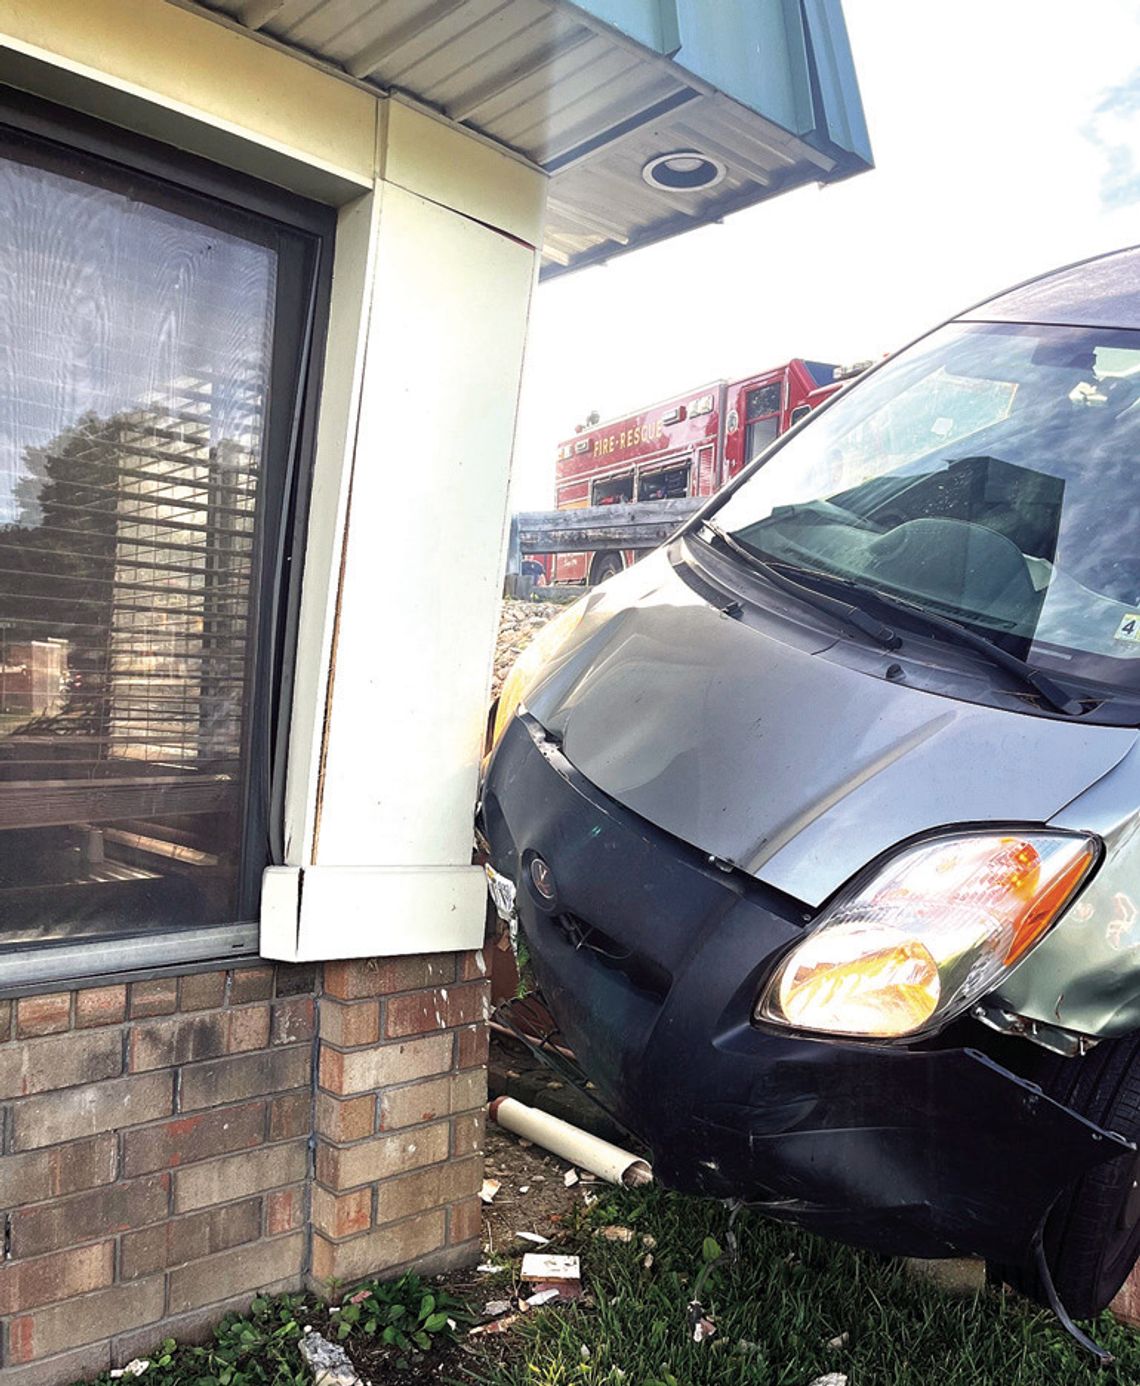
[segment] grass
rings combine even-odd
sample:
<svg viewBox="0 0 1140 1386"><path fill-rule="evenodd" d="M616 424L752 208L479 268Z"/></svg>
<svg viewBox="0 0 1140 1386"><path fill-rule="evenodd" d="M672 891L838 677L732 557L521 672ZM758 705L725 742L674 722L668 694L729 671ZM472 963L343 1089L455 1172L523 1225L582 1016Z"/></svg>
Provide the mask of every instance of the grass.
<svg viewBox="0 0 1140 1386"><path fill-rule="evenodd" d="M1048 1315L1009 1294L987 1291L957 1299L913 1277L901 1263L839 1246L746 1213L737 1220L739 1259L712 1269L701 1290L701 1301L718 1328L715 1338L694 1344L685 1311L703 1264L718 1250L706 1238L723 1244L727 1217L723 1205L651 1191L614 1194L569 1234L569 1249L579 1251L592 1306L543 1310L528 1317L500 1348L466 1357L460 1380L482 1386L617 1386L709 1386L744 1382L767 1386L805 1386L827 1373L846 1374L850 1386L1053 1386L1101 1386L1140 1382L1140 1336L1103 1314L1093 1332L1118 1358L1102 1373ZM593 1237L599 1221L626 1224L639 1234L627 1245ZM646 1271L644 1235L654 1239L652 1267ZM844 1333L849 1337L841 1349L827 1344Z"/></svg>

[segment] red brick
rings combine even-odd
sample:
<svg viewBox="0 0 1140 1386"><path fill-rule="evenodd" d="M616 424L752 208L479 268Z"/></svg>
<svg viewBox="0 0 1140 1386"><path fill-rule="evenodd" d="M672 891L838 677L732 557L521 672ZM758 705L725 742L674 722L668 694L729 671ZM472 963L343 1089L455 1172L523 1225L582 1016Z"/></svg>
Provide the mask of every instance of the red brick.
<svg viewBox="0 0 1140 1386"><path fill-rule="evenodd" d="M25 1096L87 1084L96 1084L106 1079L119 1077L122 1067L122 1046L120 1032L105 1031L101 1033L72 1034L35 1039L0 1050L0 1099Z"/></svg>
<svg viewBox="0 0 1140 1386"><path fill-rule="evenodd" d="M244 1052L265 1048L269 1044L270 1024L270 1006L262 1004L243 1007L229 1013L229 1025L228 1048L230 1053Z"/></svg>
<svg viewBox="0 0 1140 1386"><path fill-rule="evenodd" d="M168 1212L170 1175L162 1174L138 1180L119 1183L53 1202L17 1210L11 1214L11 1243L13 1256L22 1258L68 1247L136 1228L165 1218Z"/></svg>
<svg viewBox="0 0 1140 1386"><path fill-rule="evenodd" d="M320 1004L320 1030L322 1040L340 1048L349 1048L374 1044L379 1040L380 1030L379 1006L377 1000L343 1003L325 997Z"/></svg>
<svg viewBox="0 0 1140 1386"><path fill-rule="evenodd" d="M312 1273L317 1282L342 1281L351 1283L417 1260L443 1247L446 1239L444 1210L436 1209L345 1241L333 1242L318 1234L313 1236Z"/></svg>
<svg viewBox="0 0 1140 1386"><path fill-rule="evenodd" d="M7 1262L0 1270L0 1314L5 1315L24 1312L44 1304L56 1302L111 1285L114 1272L114 1240L109 1240L90 1246L70 1249L27 1261Z"/></svg>
<svg viewBox="0 0 1140 1386"><path fill-rule="evenodd" d="M314 994L317 988L317 964L290 964L278 963L276 967L275 984L275 996L282 997L304 994Z"/></svg>
<svg viewBox="0 0 1140 1386"><path fill-rule="evenodd" d="M452 1118L452 1154L457 1157L482 1152L485 1117L483 1110Z"/></svg>
<svg viewBox="0 0 1140 1386"><path fill-rule="evenodd" d="M9 1326L9 1362L19 1364L58 1353L79 1345L92 1343L158 1320L163 1313L164 1285L162 1277L127 1285L118 1285L61 1304L40 1309L12 1320Z"/></svg>
<svg viewBox="0 0 1140 1386"><path fill-rule="evenodd" d="M351 1095L448 1071L452 1066L454 1048L452 1035L439 1034L342 1053L321 1044L319 1085L337 1096Z"/></svg>
<svg viewBox="0 0 1140 1386"><path fill-rule="evenodd" d="M488 983L477 982L449 987L442 987L389 998L386 1010L386 1036L393 1038L462 1026L486 1019L489 990Z"/></svg>
<svg viewBox="0 0 1140 1386"><path fill-rule="evenodd" d="M486 1065L489 1057L489 1028L484 1024L461 1030L457 1039L457 1067L461 1069Z"/></svg>
<svg viewBox="0 0 1140 1386"><path fill-rule="evenodd" d="M408 1126L476 1108L485 1107L487 1096L485 1073L482 1069L444 1075L434 1080L417 1082L384 1090L380 1096L379 1130L386 1130Z"/></svg>
<svg viewBox="0 0 1140 1386"><path fill-rule="evenodd" d="M377 1137L349 1146L335 1147L318 1140L316 1166L317 1180L331 1191L340 1192L398 1174L445 1160L448 1154L448 1123L440 1122L433 1125Z"/></svg>
<svg viewBox="0 0 1140 1386"><path fill-rule="evenodd" d="M127 991L126 985L119 985L80 990L76 995L75 1026L80 1029L120 1023L125 1019Z"/></svg>
<svg viewBox="0 0 1140 1386"><path fill-rule="evenodd" d="M168 1067L225 1054L228 1046L230 1016L225 1012L212 1012L153 1021L135 1026L130 1033L129 1066L132 1073Z"/></svg>
<svg viewBox="0 0 1140 1386"><path fill-rule="evenodd" d="M448 1228L448 1239L451 1244L458 1244L477 1239L481 1236L482 1226L482 1205L479 1196L474 1196L454 1205L449 1209Z"/></svg>
<svg viewBox="0 0 1140 1386"><path fill-rule="evenodd" d="M368 1187L338 1196L320 1185L315 1185L312 1194L312 1218L313 1226L334 1240L357 1234L369 1228L372 1222L372 1189Z"/></svg>
<svg viewBox="0 0 1140 1386"><path fill-rule="evenodd" d="M487 979L489 972L486 949L460 954L458 976L460 982Z"/></svg>
<svg viewBox="0 0 1140 1386"><path fill-rule="evenodd" d="M272 1008L271 1033L271 1044L276 1046L312 1040L315 1027L315 1003L313 997L296 997L275 1003Z"/></svg>
<svg viewBox="0 0 1140 1386"><path fill-rule="evenodd" d="M223 971L215 971L189 975L181 978L179 997L179 1008L183 1011L194 1011L220 1008L225 1003L226 981L227 974Z"/></svg>
<svg viewBox="0 0 1140 1386"><path fill-rule="evenodd" d="M190 1115L183 1115L159 1124L128 1131L123 1136L123 1172L128 1177L185 1165L214 1156L252 1148L262 1143L265 1127L265 1103L260 1101L236 1108L231 1107Z"/></svg>
<svg viewBox="0 0 1140 1386"><path fill-rule="evenodd" d="M257 1243L194 1262L170 1272L168 1313L177 1314L249 1290L257 1290L273 1282L287 1278L298 1280L301 1273L305 1242L305 1234L298 1232L287 1236Z"/></svg>
<svg viewBox="0 0 1140 1386"><path fill-rule="evenodd" d="M129 1076L98 1083L85 1088L73 1088L19 1101L11 1110L11 1150L22 1151L57 1144L162 1118L171 1114L173 1105L173 1080L169 1072Z"/></svg>
<svg viewBox="0 0 1140 1386"><path fill-rule="evenodd" d="M197 1211L226 1201L304 1181L308 1171L308 1141L273 1145L178 1169L174 1175L174 1205L177 1212Z"/></svg>
<svg viewBox="0 0 1140 1386"><path fill-rule="evenodd" d="M374 1133L375 1126L375 1097L370 1094L346 1100L340 1100L324 1092L318 1092L316 1107L316 1129L319 1134L336 1143L346 1143L362 1139Z"/></svg>
<svg viewBox="0 0 1140 1386"><path fill-rule="evenodd" d="M170 1220L124 1235L121 1244L120 1276L124 1280L132 1280L256 1240L261 1231L261 1200L255 1197L242 1202Z"/></svg>
<svg viewBox="0 0 1140 1386"><path fill-rule="evenodd" d="M385 1180L377 1186L376 1220L378 1224L397 1221L431 1207L459 1202L478 1194L483 1180L483 1161L479 1156L459 1160L449 1160L416 1172Z"/></svg>
<svg viewBox="0 0 1140 1386"><path fill-rule="evenodd" d="M269 966L260 966L232 971L230 985L230 1002L234 1005L267 1000L273 995L273 968Z"/></svg>
<svg viewBox="0 0 1140 1386"><path fill-rule="evenodd" d="M129 989L129 1013L132 1018L143 1018L171 1014L177 1009L177 998L178 984L175 978L163 978L144 982L132 983Z"/></svg>
<svg viewBox="0 0 1140 1386"><path fill-rule="evenodd" d="M263 1052L257 1052L190 1065L181 1070L180 1104L183 1111L240 1101L246 1098L298 1088L310 1083L312 1062L311 1046L306 1045Z"/></svg>
<svg viewBox="0 0 1140 1386"><path fill-rule="evenodd" d="M29 1153L9 1155L0 1160L0 1208L14 1208L64 1196L113 1182L116 1176L117 1156L115 1135L109 1132L92 1138Z"/></svg>
<svg viewBox="0 0 1140 1386"><path fill-rule="evenodd" d="M454 980L456 964L453 953L436 955L415 955L383 960L372 959L331 962L324 965L324 991L336 998L350 1000L382 996L418 988L450 983Z"/></svg>
<svg viewBox="0 0 1140 1386"><path fill-rule="evenodd" d="M52 995L20 998L17 1003L17 1037L24 1038L53 1034L70 1029L71 997L70 991Z"/></svg>
<svg viewBox="0 0 1140 1386"><path fill-rule="evenodd" d="M268 1138L271 1142L294 1138L309 1133L312 1116L312 1096L309 1089L272 1099L269 1105L269 1133Z"/></svg>
<svg viewBox="0 0 1140 1386"><path fill-rule="evenodd" d="M50 1359L21 1366L10 1365L5 1368L3 1377L5 1386L57 1386L63 1382L88 1382L107 1371L110 1366L110 1342L83 1347L61 1355L53 1355ZM147 1333L148 1345L152 1335Z"/></svg>
<svg viewBox="0 0 1140 1386"><path fill-rule="evenodd" d="M298 1188L278 1190L266 1195L266 1235L272 1237L302 1227L305 1220L304 1188Z"/></svg>

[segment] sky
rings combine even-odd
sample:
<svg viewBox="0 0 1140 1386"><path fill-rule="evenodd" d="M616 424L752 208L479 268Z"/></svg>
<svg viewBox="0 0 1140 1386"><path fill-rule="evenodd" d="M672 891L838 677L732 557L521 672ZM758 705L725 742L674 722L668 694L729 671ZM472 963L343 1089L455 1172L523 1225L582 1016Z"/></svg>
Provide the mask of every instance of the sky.
<svg viewBox="0 0 1140 1386"><path fill-rule="evenodd" d="M831 187L805 187L696 231L539 286L533 307L514 464L512 502L516 509L552 505L555 447L593 409L610 418L716 378L734 378L799 356L842 363L880 356L975 302L1038 272L1105 250L1140 242L1140 0L960 0L938 6L921 0L842 0L877 167Z"/></svg>

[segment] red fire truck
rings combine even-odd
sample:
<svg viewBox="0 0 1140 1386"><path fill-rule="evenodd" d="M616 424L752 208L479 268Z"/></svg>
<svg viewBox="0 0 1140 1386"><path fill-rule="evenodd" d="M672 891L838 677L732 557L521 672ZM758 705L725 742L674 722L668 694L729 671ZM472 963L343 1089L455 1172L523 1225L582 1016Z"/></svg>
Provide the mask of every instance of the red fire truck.
<svg viewBox="0 0 1140 1386"><path fill-rule="evenodd" d="M846 368L796 358L782 366L732 382L716 381L618 420L588 426L558 448L556 507L560 510L636 501L711 495L764 450L778 436L839 389L843 381L863 369L863 365ZM551 555L541 560L547 582L598 584L635 560L635 553L608 552Z"/></svg>

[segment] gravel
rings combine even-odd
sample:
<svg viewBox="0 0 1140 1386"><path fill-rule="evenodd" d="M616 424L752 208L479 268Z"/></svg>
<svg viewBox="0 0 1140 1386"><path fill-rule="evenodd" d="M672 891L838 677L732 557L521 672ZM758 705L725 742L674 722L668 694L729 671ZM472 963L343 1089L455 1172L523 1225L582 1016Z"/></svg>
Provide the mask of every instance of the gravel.
<svg viewBox="0 0 1140 1386"><path fill-rule="evenodd" d="M502 604L499 631L495 657L492 696L497 696L503 681L518 657L542 627L555 616L567 608L559 603L505 599Z"/></svg>

